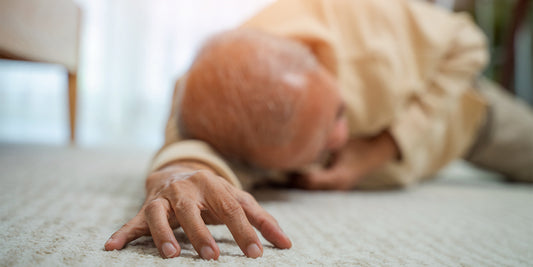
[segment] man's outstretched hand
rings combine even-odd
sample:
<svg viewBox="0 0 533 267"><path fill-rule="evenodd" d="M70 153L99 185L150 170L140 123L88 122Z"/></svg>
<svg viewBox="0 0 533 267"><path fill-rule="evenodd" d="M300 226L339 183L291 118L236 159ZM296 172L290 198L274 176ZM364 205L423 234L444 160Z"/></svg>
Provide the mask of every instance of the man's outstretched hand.
<svg viewBox="0 0 533 267"><path fill-rule="evenodd" d="M173 229L181 226L195 249L203 259L217 259L221 252L205 224L226 224L240 248L247 257L256 258L262 255L263 249L259 239L251 225L255 226L266 239L279 248L285 249L291 247L291 240L283 233L276 220L260 206L250 194L234 187L223 178L218 176L214 172L198 167L198 163L181 164L177 163L153 173L148 177L146 183L147 197L143 206L137 215L112 235L105 245L106 250L122 249L126 244L144 235L151 235L161 255L166 258L176 257L180 255L180 247L173 233Z"/></svg>

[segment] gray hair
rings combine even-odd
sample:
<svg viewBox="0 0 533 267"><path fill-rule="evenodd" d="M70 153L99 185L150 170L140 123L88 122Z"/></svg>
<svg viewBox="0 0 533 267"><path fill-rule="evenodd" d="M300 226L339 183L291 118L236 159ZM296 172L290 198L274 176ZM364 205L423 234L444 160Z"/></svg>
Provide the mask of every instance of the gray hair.
<svg viewBox="0 0 533 267"><path fill-rule="evenodd" d="M226 156L242 160L248 157L257 144L264 146L282 146L291 141L293 137L291 123L299 102L306 93L307 75L317 69L318 63L314 56L308 48L296 41L253 30L239 29L218 34L209 39L199 51L188 73L183 90L180 94L180 103L178 120L180 129L186 137L205 140Z"/></svg>

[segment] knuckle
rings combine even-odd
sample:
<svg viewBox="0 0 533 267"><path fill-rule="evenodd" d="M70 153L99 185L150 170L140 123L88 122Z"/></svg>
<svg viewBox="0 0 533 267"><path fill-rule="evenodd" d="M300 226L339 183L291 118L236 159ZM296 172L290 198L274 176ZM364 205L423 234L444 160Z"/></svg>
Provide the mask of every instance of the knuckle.
<svg viewBox="0 0 533 267"><path fill-rule="evenodd" d="M207 234L205 233L204 228L200 225L193 225L195 226L190 226L190 230L187 236L191 242L191 243L195 244L196 243L208 243L209 238Z"/></svg>
<svg viewBox="0 0 533 267"><path fill-rule="evenodd" d="M278 225L277 220L269 213L259 206L257 209L257 215L253 216L255 217L254 219L259 227L263 227L264 225L271 224Z"/></svg>
<svg viewBox="0 0 533 267"><path fill-rule="evenodd" d="M171 183L170 183L167 188L174 194L179 195L181 195L184 191L183 185L182 181L175 181Z"/></svg>
<svg viewBox="0 0 533 267"><path fill-rule="evenodd" d="M259 230L263 230L265 225L268 225L270 223L270 219L269 221L268 217L264 216L260 216L259 218L256 218L257 224L257 226Z"/></svg>
<svg viewBox="0 0 533 267"><path fill-rule="evenodd" d="M129 238L131 238L141 236L145 234L146 232L147 226L145 223L137 224L132 222L128 222L122 226L121 231L120 231L115 234L120 234L118 233L124 234Z"/></svg>
<svg viewBox="0 0 533 267"><path fill-rule="evenodd" d="M188 199L180 198L176 200L174 204L174 207L177 213L178 212L183 213L192 210L194 207L194 203Z"/></svg>
<svg viewBox="0 0 533 267"><path fill-rule="evenodd" d="M207 170L198 170L189 178L192 182L193 181L198 184L208 185L209 184L213 182L212 175L213 177L213 173Z"/></svg>
<svg viewBox="0 0 533 267"><path fill-rule="evenodd" d="M232 218L240 215L241 211L241 207L240 206L236 201L223 200L219 202L220 208L220 212L223 217L228 218Z"/></svg>
<svg viewBox="0 0 533 267"><path fill-rule="evenodd" d="M241 205L251 207L249 206L253 206L256 202L255 198L249 193L247 192L243 192L240 198Z"/></svg>
<svg viewBox="0 0 533 267"><path fill-rule="evenodd" d="M147 225L143 224L141 225L136 225L132 227L132 230L130 235L133 237L141 236L146 234L148 228Z"/></svg>
<svg viewBox="0 0 533 267"><path fill-rule="evenodd" d="M147 211L148 212L149 212L161 207L163 204L161 199L157 198L157 199L152 200L147 203L145 207L145 215Z"/></svg>

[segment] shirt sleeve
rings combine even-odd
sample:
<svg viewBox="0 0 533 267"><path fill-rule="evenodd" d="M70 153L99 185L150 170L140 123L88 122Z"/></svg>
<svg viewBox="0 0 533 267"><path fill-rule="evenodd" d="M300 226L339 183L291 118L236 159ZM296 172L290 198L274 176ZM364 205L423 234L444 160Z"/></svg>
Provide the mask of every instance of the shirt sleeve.
<svg viewBox="0 0 533 267"><path fill-rule="evenodd" d="M417 61L424 63L419 66L423 83L419 90L413 90L405 99L405 106L398 111L389 129L401 152L401 160L390 163L363 181L360 187L367 188L389 186L405 186L427 177L454 159L463 155L473 140L484 115L485 107L484 101L473 88L475 79L488 61L488 52L484 35L467 14L453 14L418 1L410 1L406 7L410 37L414 42L424 45L416 50ZM433 56L426 56L433 52Z"/></svg>
<svg viewBox="0 0 533 267"><path fill-rule="evenodd" d="M336 75L338 70L337 57L336 53L339 52L335 48L336 39L327 15L328 11L328 5L322 0L278 0L261 11L243 24L240 28L249 28L292 39L300 42L309 48L318 60L327 70Z"/></svg>
<svg viewBox="0 0 533 267"><path fill-rule="evenodd" d="M165 139L163 147L156 153L151 163L150 173L174 161L187 160L191 160L201 162L210 166L219 175L238 188L242 188L241 183L235 174L229 166L218 153L211 148L207 143L199 140L188 140L181 137L179 132L177 118L179 94L185 84L183 78L176 82L173 94L170 114L166 125L165 134Z"/></svg>

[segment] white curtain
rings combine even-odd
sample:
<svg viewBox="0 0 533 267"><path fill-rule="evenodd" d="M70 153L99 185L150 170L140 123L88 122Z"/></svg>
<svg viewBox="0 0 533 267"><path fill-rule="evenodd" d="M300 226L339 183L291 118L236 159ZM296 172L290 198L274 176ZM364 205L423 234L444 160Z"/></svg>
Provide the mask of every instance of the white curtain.
<svg viewBox="0 0 533 267"><path fill-rule="evenodd" d="M84 21L81 54L81 68L79 102L79 144L87 146L116 145L133 145L154 148L161 144L170 103L174 80L186 70L199 46L204 39L213 33L236 26L272 0L197 0L193 1L175 0L77 0L83 9Z"/></svg>

